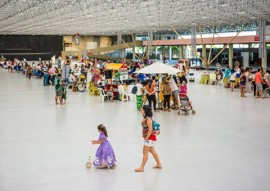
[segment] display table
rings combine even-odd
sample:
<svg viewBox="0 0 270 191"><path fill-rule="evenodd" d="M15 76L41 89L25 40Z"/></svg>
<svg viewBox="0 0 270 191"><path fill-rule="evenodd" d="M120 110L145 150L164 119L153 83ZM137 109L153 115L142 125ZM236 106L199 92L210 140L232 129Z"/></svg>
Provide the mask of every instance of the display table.
<svg viewBox="0 0 270 191"><path fill-rule="evenodd" d="M200 84L208 84L209 79L210 79L209 75L202 75L200 80Z"/></svg>

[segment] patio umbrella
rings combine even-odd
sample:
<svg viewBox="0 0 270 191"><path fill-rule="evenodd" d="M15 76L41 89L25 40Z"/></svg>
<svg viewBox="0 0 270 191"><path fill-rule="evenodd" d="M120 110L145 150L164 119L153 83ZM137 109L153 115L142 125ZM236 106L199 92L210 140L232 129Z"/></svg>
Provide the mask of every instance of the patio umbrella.
<svg viewBox="0 0 270 191"><path fill-rule="evenodd" d="M157 63L154 63L150 65L135 72L135 73L152 74L161 74L166 73L171 74L175 74L180 72L180 70L167 65L159 62L155 62Z"/></svg>

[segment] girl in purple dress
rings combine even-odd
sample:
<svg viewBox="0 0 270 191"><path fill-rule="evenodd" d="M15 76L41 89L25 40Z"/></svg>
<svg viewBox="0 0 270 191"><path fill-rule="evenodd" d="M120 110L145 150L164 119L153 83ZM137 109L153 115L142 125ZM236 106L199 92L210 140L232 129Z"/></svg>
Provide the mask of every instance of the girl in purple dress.
<svg viewBox="0 0 270 191"><path fill-rule="evenodd" d="M96 158L93 163L96 166L100 168L105 168L109 167L110 169L114 169L116 166L115 162L116 162L114 151L110 143L107 139L108 135L106 128L103 124L99 124L97 128L100 134L99 138L98 140L94 140L93 139L92 144L100 144L99 148L97 150L96 154Z"/></svg>

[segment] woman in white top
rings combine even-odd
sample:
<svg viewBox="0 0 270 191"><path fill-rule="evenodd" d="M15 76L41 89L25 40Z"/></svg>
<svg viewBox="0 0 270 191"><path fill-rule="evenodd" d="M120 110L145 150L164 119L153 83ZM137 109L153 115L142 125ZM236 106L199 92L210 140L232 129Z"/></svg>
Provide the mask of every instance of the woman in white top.
<svg viewBox="0 0 270 191"><path fill-rule="evenodd" d="M74 74L80 73L79 72L80 70L78 66L76 65L78 64L75 64L73 70Z"/></svg>
<svg viewBox="0 0 270 191"><path fill-rule="evenodd" d="M241 70L237 64L234 69L234 70L236 73L236 78L240 78Z"/></svg>
<svg viewBox="0 0 270 191"><path fill-rule="evenodd" d="M69 83L74 83L76 81L76 77L74 76L74 72L72 72L69 76L68 80L69 78Z"/></svg>
<svg viewBox="0 0 270 191"><path fill-rule="evenodd" d="M233 73L232 73L230 77L230 81L231 91L235 90L234 89L236 77L236 72L235 72Z"/></svg>
<svg viewBox="0 0 270 191"><path fill-rule="evenodd" d="M252 79L252 75L249 68L247 66L245 75L246 77L246 91L247 93L251 93L251 87Z"/></svg>

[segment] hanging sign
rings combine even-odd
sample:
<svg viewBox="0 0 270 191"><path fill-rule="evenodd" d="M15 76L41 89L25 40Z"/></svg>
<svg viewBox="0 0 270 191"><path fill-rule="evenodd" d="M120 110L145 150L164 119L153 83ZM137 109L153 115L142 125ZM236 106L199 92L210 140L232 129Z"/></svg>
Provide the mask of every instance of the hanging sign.
<svg viewBox="0 0 270 191"><path fill-rule="evenodd" d="M119 71L120 75L120 80L128 80L128 71L126 70L121 70Z"/></svg>

